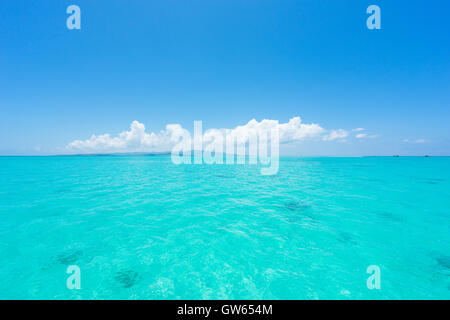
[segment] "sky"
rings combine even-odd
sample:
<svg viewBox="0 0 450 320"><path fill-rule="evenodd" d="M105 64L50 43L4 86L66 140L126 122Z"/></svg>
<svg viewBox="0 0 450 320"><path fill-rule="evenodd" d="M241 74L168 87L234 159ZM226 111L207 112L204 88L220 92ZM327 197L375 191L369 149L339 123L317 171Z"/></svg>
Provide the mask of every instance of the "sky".
<svg viewBox="0 0 450 320"><path fill-rule="evenodd" d="M133 151L137 140L154 135L163 141L175 126L192 132L195 120L201 120L204 130L215 128L237 129L277 121L289 133L281 151L282 155L314 156L407 155L450 155L450 24L448 20L450 2L442 0L412 1L349 0L341 1L309 0L216 0L166 1L122 0L71 1L48 0L2 0L0 4L0 155L40 155L112 151ZM368 5L377 4L381 10L381 30L369 30L366 25ZM77 4L81 10L81 30L68 30L66 7ZM140 143L138 150L152 149L151 145ZM134 136L132 143L120 141ZM117 142L122 149L115 149Z"/></svg>

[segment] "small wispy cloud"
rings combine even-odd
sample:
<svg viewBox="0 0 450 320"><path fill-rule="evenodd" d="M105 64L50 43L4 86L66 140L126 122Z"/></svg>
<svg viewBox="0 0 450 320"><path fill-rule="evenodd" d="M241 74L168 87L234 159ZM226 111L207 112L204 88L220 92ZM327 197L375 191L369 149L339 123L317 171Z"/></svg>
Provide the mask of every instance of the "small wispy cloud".
<svg viewBox="0 0 450 320"><path fill-rule="evenodd" d="M359 133L361 134L356 134L355 138L360 139L368 138L368 139L372 138L376 138L380 135L376 134L370 135L366 133Z"/></svg>
<svg viewBox="0 0 450 320"><path fill-rule="evenodd" d="M420 139L412 140L408 139L404 139L403 142L408 143L419 143L417 144L425 143L429 143L430 141L430 140L422 138Z"/></svg>
<svg viewBox="0 0 450 320"><path fill-rule="evenodd" d="M365 133L359 133L361 134L357 134L356 137L356 138L360 139L368 137L367 136L367 134Z"/></svg>
<svg viewBox="0 0 450 320"><path fill-rule="evenodd" d="M349 136L349 132L343 129L339 129L337 130L331 130L331 132L323 137L323 140L326 141L331 141L339 139L343 139Z"/></svg>
<svg viewBox="0 0 450 320"><path fill-rule="evenodd" d="M364 128L357 128L350 130L353 132L357 132L364 131Z"/></svg>

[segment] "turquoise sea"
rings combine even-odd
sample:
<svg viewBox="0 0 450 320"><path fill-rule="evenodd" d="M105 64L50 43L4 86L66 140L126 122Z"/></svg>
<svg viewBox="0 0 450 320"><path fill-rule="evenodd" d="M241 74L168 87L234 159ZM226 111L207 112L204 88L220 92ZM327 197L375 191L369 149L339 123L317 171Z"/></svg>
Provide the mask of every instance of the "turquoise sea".
<svg viewBox="0 0 450 320"><path fill-rule="evenodd" d="M450 299L450 158L442 157L281 158L278 176L262 176L257 165L173 165L169 156L68 156L64 157L0 157L0 299ZM69 290L66 286L68 265L78 265L81 272L81 290ZM366 283L370 264L380 267L381 290L368 290Z"/></svg>

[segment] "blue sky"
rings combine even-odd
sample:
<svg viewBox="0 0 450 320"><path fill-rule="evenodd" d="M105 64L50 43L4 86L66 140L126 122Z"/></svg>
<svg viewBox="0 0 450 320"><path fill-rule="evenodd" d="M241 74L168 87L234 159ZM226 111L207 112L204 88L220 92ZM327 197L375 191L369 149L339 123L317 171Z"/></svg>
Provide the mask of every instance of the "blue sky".
<svg viewBox="0 0 450 320"><path fill-rule="evenodd" d="M198 0L188 1L102 1L44 1L6 0L0 2L0 155L54 154L76 139L86 140L93 134L109 133L113 136L129 128L133 119L143 123L149 131L159 132L169 123L177 123L191 131L194 120L202 120L204 128L233 128L251 120L274 119L284 123L299 115L305 123L316 123L327 130L363 128L366 134L375 138L356 139L354 134L343 141L306 141L286 147L285 153L291 155L450 155L450 47L448 15L450 5L449 1L327 1L323 0L271 1ZM81 6L82 30L68 30L66 8L72 4ZM381 30L368 30L366 9L371 3L381 7Z"/></svg>

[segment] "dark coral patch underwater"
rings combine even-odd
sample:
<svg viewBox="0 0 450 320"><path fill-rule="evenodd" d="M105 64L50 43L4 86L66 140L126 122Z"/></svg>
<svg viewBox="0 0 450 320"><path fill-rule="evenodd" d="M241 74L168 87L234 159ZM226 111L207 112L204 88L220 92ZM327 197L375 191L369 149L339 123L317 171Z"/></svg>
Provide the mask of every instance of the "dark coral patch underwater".
<svg viewBox="0 0 450 320"><path fill-rule="evenodd" d="M57 256L57 261L62 264L72 264L79 260L83 254L84 253L80 250L76 250L74 251L69 251L64 253Z"/></svg>
<svg viewBox="0 0 450 320"><path fill-rule="evenodd" d="M123 288L130 288L137 282L138 278L138 273L132 270L121 270L116 273L115 280L119 283L120 283Z"/></svg>
<svg viewBox="0 0 450 320"><path fill-rule="evenodd" d="M301 211L310 209L311 207L310 205L306 204L296 201L290 201L286 203L285 202L284 206L287 210L294 211Z"/></svg>
<svg viewBox="0 0 450 320"><path fill-rule="evenodd" d="M450 256L437 256L436 259L437 263L444 269L448 271L450 271Z"/></svg>

